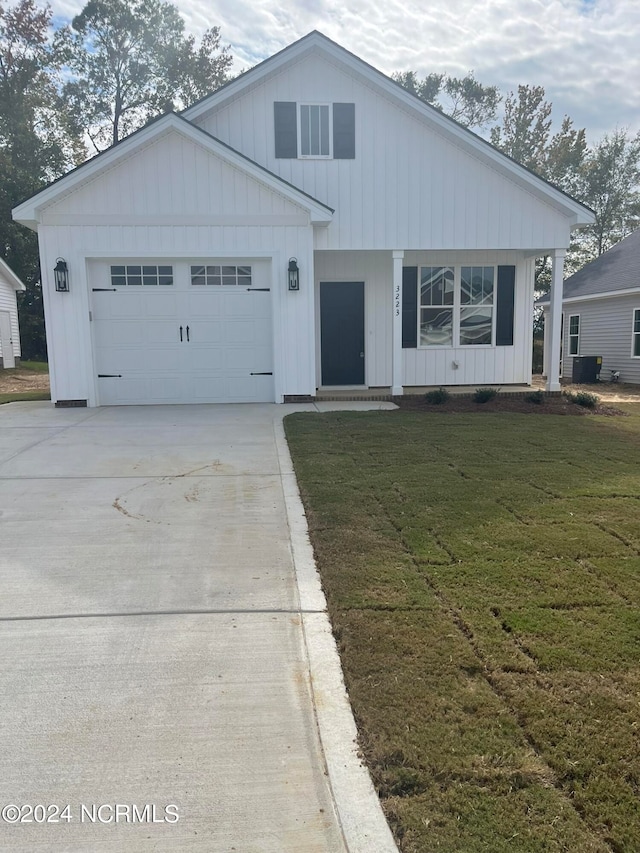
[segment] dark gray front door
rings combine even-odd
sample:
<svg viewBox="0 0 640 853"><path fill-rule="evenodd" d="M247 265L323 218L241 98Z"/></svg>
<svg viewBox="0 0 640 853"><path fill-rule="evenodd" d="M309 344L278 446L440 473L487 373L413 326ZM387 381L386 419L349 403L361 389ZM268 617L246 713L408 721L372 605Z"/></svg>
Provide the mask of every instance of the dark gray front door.
<svg viewBox="0 0 640 853"><path fill-rule="evenodd" d="M347 385L364 385L364 282L320 282L321 351L321 363L322 385L328 386Z"/></svg>

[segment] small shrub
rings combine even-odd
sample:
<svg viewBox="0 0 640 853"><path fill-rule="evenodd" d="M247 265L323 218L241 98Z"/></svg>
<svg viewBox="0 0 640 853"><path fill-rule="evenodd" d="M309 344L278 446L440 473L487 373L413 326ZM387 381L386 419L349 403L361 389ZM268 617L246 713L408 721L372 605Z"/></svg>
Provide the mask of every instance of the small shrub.
<svg viewBox="0 0 640 853"><path fill-rule="evenodd" d="M581 391L572 395L572 402L581 406L592 409L596 408L600 401L599 397L596 395L585 391Z"/></svg>
<svg viewBox="0 0 640 853"><path fill-rule="evenodd" d="M474 394L474 402L481 404L485 403L496 397L498 393L497 389L489 387L483 387L476 390Z"/></svg>
<svg viewBox="0 0 640 853"><path fill-rule="evenodd" d="M439 405L445 403L450 397L450 393L443 387L425 393L425 401L430 404Z"/></svg>
<svg viewBox="0 0 640 853"><path fill-rule="evenodd" d="M545 398L545 393L541 390L537 390L526 395L525 400L528 402L536 404L542 404Z"/></svg>

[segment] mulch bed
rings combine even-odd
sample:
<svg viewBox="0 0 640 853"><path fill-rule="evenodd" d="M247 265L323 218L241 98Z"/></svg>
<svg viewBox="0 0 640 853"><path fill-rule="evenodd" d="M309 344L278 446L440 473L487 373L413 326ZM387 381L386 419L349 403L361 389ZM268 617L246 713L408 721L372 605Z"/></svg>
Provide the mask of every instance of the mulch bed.
<svg viewBox="0 0 640 853"><path fill-rule="evenodd" d="M515 395L499 395L484 403L478 403L470 396L451 395L449 399L440 404L429 403L421 395L410 395L394 398L394 402L404 411L450 414L455 413L492 413L501 412L531 414L543 414L577 416L593 414L608 416L622 416L628 414L615 407L601 403L592 409L572 403L564 396L553 396L545 397L542 403L534 403Z"/></svg>

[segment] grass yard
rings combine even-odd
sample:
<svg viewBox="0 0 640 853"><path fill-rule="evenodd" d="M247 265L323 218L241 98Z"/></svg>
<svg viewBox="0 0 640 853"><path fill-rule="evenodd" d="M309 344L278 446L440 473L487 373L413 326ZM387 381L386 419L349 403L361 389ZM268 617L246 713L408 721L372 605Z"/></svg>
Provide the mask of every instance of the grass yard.
<svg viewBox="0 0 640 853"><path fill-rule="evenodd" d="M570 417L493 413L455 414L395 412L296 414L286 418L285 425L365 757L402 852L511 853L550 851L637 853L640 843L640 405L625 406L629 417Z"/></svg>

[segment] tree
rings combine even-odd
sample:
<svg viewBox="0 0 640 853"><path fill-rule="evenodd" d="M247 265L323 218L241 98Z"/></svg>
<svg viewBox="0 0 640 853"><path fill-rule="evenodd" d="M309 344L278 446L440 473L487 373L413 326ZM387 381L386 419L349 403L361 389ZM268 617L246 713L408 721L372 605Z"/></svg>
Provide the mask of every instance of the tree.
<svg viewBox="0 0 640 853"><path fill-rule="evenodd" d="M491 131L490 139L494 146L524 166L539 174L543 174L547 147L551 125L551 113L552 105L544 100L545 92L543 87L535 86L519 85L517 98L512 91L505 98L502 126L496 126Z"/></svg>
<svg viewBox="0 0 640 853"><path fill-rule="evenodd" d="M583 253L589 260L600 255L640 225L640 133L631 138L626 130L619 130L604 136L600 143L590 150L585 159L581 173L582 183L580 190L581 199L595 211L596 223L585 231L581 246Z"/></svg>
<svg viewBox="0 0 640 853"><path fill-rule="evenodd" d="M77 122L86 132L97 151L102 150L137 129L153 116L174 107L184 107L221 85L227 78L232 59L228 47L220 47L220 28L214 27L206 31L199 48L193 37L184 36L184 22L175 6L161 0L90 0L72 23L72 29L59 33L59 44L66 49L68 66L73 77L63 91L74 110Z"/></svg>
<svg viewBox="0 0 640 853"><path fill-rule="evenodd" d="M37 243L37 236L12 221L11 209L83 157L83 146L70 129L65 104L60 100L57 76L62 59L50 41L51 9L38 7L33 0L20 0L12 7L0 7L0 176L0 255L26 284L27 292L18 298L25 356L41 358L46 354Z"/></svg>
<svg viewBox="0 0 640 853"><path fill-rule="evenodd" d="M544 153L542 169L542 176L565 192L573 196L579 196L582 190L582 172L585 156L587 151L586 132L584 128L578 130L573 127L573 121L565 115L559 132L552 136L547 145Z"/></svg>
<svg viewBox="0 0 640 853"><path fill-rule="evenodd" d="M450 77L444 74L431 73L420 81L415 71L393 74L394 80L432 106L469 128L481 129L496 118L498 105L502 99L496 86L484 86L477 81L472 70L463 78Z"/></svg>

